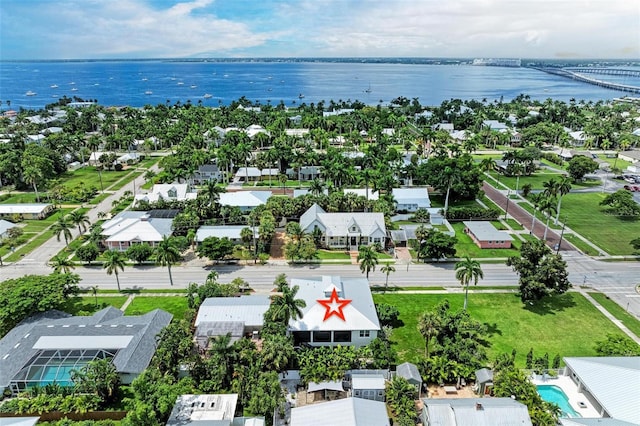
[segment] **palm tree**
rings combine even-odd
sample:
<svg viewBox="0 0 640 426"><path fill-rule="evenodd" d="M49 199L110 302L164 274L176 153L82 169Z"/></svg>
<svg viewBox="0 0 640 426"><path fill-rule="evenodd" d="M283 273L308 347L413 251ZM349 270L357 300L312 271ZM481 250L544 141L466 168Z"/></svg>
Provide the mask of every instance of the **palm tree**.
<svg viewBox="0 0 640 426"><path fill-rule="evenodd" d="M273 314L272 320L276 321L281 320L284 324L288 324L291 319L295 320L302 317L303 315L302 309L306 307L306 302L302 299L295 299L299 288L298 284L292 288L287 285L282 287L282 291L278 294L273 296L272 303Z"/></svg>
<svg viewBox="0 0 640 426"><path fill-rule="evenodd" d="M420 333L425 340L425 355L428 359L429 355L429 344L432 338L438 335L440 331L441 322L439 315L435 312L431 311L427 311L420 316L418 320L418 328Z"/></svg>
<svg viewBox="0 0 640 426"><path fill-rule="evenodd" d="M544 213L547 217L546 225L543 240L546 241L549 225L550 220L551 218L551 214L556 211L556 201L555 197L547 195L542 198L539 203L539 207L540 211Z"/></svg>
<svg viewBox="0 0 640 426"><path fill-rule="evenodd" d="M538 210L539 204L542 198L542 194L540 193L533 193L535 194L530 194L529 199L531 203L532 203L534 207L533 211L531 227L530 231L530 235L534 235L534 225L535 227L536 214Z"/></svg>
<svg viewBox="0 0 640 426"><path fill-rule="evenodd" d="M321 179L317 178L315 178L310 182L309 191L312 195L317 196L321 195L326 187L326 186L325 182Z"/></svg>
<svg viewBox="0 0 640 426"><path fill-rule="evenodd" d="M60 215L59 219L50 227L56 236L58 242L62 234L64 237L66 246L68 247L68 242L72 237L71 228L73 225L68 221L66 217Z"/></svg>
<svg viewBox="0 0 640 426"><path fill-rule="evenodd" d="M86 214L79 210L75 210L68 214L67 218L70 222L78 227L79 235L87 229L87 225L90 225L90 220Z"/></svg>
<svg viewBox="0 0 640 426"><path fill-rule="evenodd" d="M386 292L388 285L389 274L396 271L394 267L392 266L391 266L390 262L386 262L384 266L382 266L381 271L382 272L386 274L385 285L385 292Z"/></svg>
<svg viewBox="0 0 640 426"><path fill-rule="evenodd" d="M162 241L159 242L155 249L155 253L156 261L160 263L163 266L167 266L170 280L170 285L173 286L173 283L171 269L171 265L178 262L181 258L180 252L176 246L174 239L170 237L164 236Z"/></svg>
<svg viewBox="0 0 640 426"><path fill-rule="evenodd" d="M559 218L561 206L561 201L563 196L569 193L572 187L570 183L570 178L565 176L560 181L558 185L558 203L556 209L556 215L554 224L555 223L557 226Z"/></svg>
<svg viewBox="0 0 640 426"><path fill-rule="evenodd" d="M62 254L58 254L51 259L50 264L53 268L55 273L62 273L67 274L71 272L71 270L75 269L75 264L69 258Z"/></svg>
<svg viewBox="0 0 640 426"><path fill-rule="evenodd" d="M118 289L120 292L120 285L118 273L118 270L124 271L125 262L126 260L124 255L122 252L115 250L109 250L104 253L103 269L106 269L107 274L111 275L115 273Z"/></svg>
<svg viewBox="0 0 640 426"><path fill-rule="evenodd" d="M95 305L97 309L98 306L98 300L97 298L98 286L96 285L92 286L91 285L90 290L91 290L95 300Z"/></svg>
<svg viewBox="0 0 640 426"><path fill-rule="evenodd" d="M368 279L369 274L371 271L375 271L375 268L378 263L378 254L369 246L365 246L363 245L358 248L359 252L356 260L360 263L361 272L366 274L366 278Z"/></svg>
<svg viewBox="0 0 640 426"><path fill-rule="evenodd" d="M483 272L479 262L471 259L467 256L464 260L460 261L455 264L456 273L456 277L465 289L465 296L463 310L467 310L468 294L468 288L472 279L477 286L479 278L483 278Z"/></svg>

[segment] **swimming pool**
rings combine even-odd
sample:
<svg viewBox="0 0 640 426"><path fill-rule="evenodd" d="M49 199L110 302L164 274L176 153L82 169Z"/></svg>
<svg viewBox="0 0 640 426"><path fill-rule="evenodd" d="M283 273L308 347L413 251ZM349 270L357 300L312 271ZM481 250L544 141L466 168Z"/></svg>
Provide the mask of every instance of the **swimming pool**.
<svg viewBox="0 0 640 426"><path fill-rule="evenodd" d="M561 388L553 385L538 385L537 390L539 394L543 400L549 402L554 403L559 406L559 407L562 412L561 417L581 417L571 406L569 403L568 398Z"/></svg>

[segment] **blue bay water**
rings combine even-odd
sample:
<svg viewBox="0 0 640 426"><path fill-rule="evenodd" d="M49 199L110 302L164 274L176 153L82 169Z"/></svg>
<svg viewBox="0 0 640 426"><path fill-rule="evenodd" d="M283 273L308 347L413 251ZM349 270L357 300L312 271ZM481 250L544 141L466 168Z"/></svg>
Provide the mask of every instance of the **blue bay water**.
<svg viewBox="0 0 640 426"><path fill-rule="evenodd" d="M625 93L579 82L527 68L482 67L467 65L435 65L391 63L280 62L187 62L157 61L0 62L0 99L4 108L8 99L12 108L40 108L64 95L97 100L101 105L141 107L147 104L199 102L209 106L225 105L243 96L252 101L276 104L282 101L287 105L335 100L358 100L371 105L386 103L399 96L418 99L422 105L438 105L447 99L510 100L522 93L528 95L533 99L542 100L549 98L562 101L577 100L591 101L608 100L626 95ZM638 85L638 81L626 79L623 83ZM25 95L28 91L37 93L32 96Z"/></svg>

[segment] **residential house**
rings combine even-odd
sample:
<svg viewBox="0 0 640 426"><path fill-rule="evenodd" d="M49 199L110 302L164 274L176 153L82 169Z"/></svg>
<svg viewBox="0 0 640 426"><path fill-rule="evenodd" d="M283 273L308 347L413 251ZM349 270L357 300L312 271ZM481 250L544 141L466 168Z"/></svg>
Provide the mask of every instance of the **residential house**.
<svg viewBox="0 0 640 426"><path fill-rule="evenodd" d="M18 227L18 225L8 221L0 219L0 240L9 236L9 230Z"/></svg>
<svg viewBox="0 0 640 426"><path fill-rule="evenodd" d="M143 211L123 211L110 220L102 224L102 229L103 243L108 249L124 251L132 245L146 243L154 247L165 237L171 236L172 232L172 226L174 214L171 218L159 217L152 211L147 212Z"/></svg>
<svg viewBox="0 0 640 426"><path fill-rule="evenodd" d="M298 169L292 168L287 168L286 173L287 177L292 180L309 181L320 177L321 171L319 166L303 166Z"/></svg>
<svg viewBox="0 0 640 426"><path fill-rule="evenodd" d="M350 114L354 112L356 110L354 109L343 108L341 109L335 109L331 111L323 111L323 117L328 117L346 114Z"/></svg>
<svg viewBox="0 0 640 426"><path fill-rule="evenodd" d="M421 415L422 425L427 426L499 425L504 426L533 426L528 411L527 406L511 398L423 398L423 409Z"/></svg>
<svg viewBox="0 0 640 426"><path fill-rule="evenodd" d="M332 401L292 408L291 415L290 426L333 426L337 425L344 426L390 426L390 422L386 407L383 402L351 397Z"/></svg>
<svg viewBox="0 0 640 426"><path fill-rule="evenodd" d="M238 207L243 212L249 212L258 206L266 203L268 199L272 195L272 191L238 191L234 192L228 192L220 194L219 201L220 205L227 206Z"/></svg>
<svg viewBox="0 0 640 426"><path fill-rule="evenodd" d="M396 203L396 210L399 211L415 212L419 209L427 209L431 207L427 188L393 188L392 191L393 198Z"/></svg>
<svg viewBox="0 0 640 426"><path fill-rule="evenodd" d="M454 126L454 125L455 124L451 123L442 122L431 126L432 130L441 130L445 131L450 134L451 134L455 131Z"/></svg>
<svg viewBox="0 0 640 426"><path fill-rule="evenodd" d="M194 173L193 177L192 177L194 184L203 184L207 182L218 182L223 180L223 172L219 168L217 164L206 164L200 166Z"/></svg>
<svg viewBox="0 0 640 426"><path fill-rule="evenodd" d="M263 127L260 125L255 124L248 126L245 130L246 134L252 139L259 133L263 133L267 135L271 134Z"/></svg>
<svg viewBox="0 0 640 426"><path fill-rule="evenodd" d="M476 245L482 249L489 248L511 248L511 244L513 239L510 234L504 231L500 231L495 228L491 222L487 221L463 221L465 228L464 232L469 235Z"/></svg>
<svg viewBox="0 0 640 426"><path fill-rule="evenodd" d="M493 371L486 368L479 369L475 373L476 379L475 383L478 389L478 394L482 396L485 395L490 395L492 390L493 384Z"/></svg>
<svg viewBox="0 0 640 426"><path fill-rule="evenodd" d="M323 244L330 248L348 248L355 251L361 245L381 244L384 248L387 234L383 213L348 212L328 213L315 203L300 217L300 226L305 233L312 233L316 227L322 232Z"/></svg>
<svg viewBox="0 0 640 426"><path fill-rule="evenodd" d="M18 204L0 204L0 218L9 218L18 217L22 219L45 219L49 214L55 210L54 204L40 203L20 203Z"/></svg>
<svg viewBox="0 0 640 426"><path fill-rule="evenodd" d="M640 402L640 357L564 357L565 368L564 375L570 377L577 386L577 390L590 402L603 418L611 418L636 424L640 424L640 413L638 409Z"/></svg>
<svg viewBox="0 0 640 426"><path fill-rule="evenodd" d="M571 144L575 146L583 146L588 139L588 138L587 134L583 131L569 131L568 133L570 140Z"/></svg>
<svg viewBox="0 0 640 426"><path fill-rule="evenodd" d="M231 426L234 418L238 399L238 394L204 394L196 395L190 394L188 395L182 395L178 397L166 424L168 426L206 425L225 426Z"/></svg>
<svg viewBox="0 0 640 426"><path fill-rule="evenodd" d="M636 163L640 162L640 150L636 149L635 150L621 151L618 154L618 158L619 158L625 161L628 161L635 164Z"/></svg>
<svg viewBox="0 0 640 426"><path fill-rule="evenodd" d="M197 192L192 192L190 184L183 184L174 183L170 184L155 184L149 192L145 194L136 194L134 198L134 204L137 204L142 201L153 203L160 201L161 199L165 201L183 201L195 199L197 196Z"/></svg>
<svg viewBox="0 0 640 426"><path fill-rule="evenodd" d="M482 127L484 127L494 131L505 131L509 129L508 125L497 120L483 120L482 125Z"/></svg>
<svg viewBox="0 0 640 426"><path fill-rule="evenodd" d="M420 397L422 388L423 380L418 369L416 365L408 362L406 362L397 366L396 371L396 376L404 378L410 384L414 386L416 390L416 394Z"/></svg>
<svg viewBox="0 0 640 426"><path fill-rule="evenodd" d="M377 337L380 325L375 308L368 281L364 278L345 278L338 276L324 276L304 279L296 278L291 280L291 287L298 286L297 298L304 300L306 304L301 318L290 320L288 330L293 337L296 345L307 344L313 346L328 346L347 345L359 347L367 345Z"/></svg>
<svg viewBox="0 0 640 426"><path fill-rule="evenodd" d="M223 336L230 332L233 342L243 337L250 337L258 335L263 326L263 318L271 303L269 296L263 295L244 295L237 297L215 297L205 299L198 311L195 322L196 331L195 335L198 346L203 349L207 348L212 337Z"/></svg>
<svg viewBox="0 0 640 426"><path fill-rule="evenodd" d="M310 129L306 128L287 128L289 129L285 129L285 135L300 138L304 138L309 135L310 131Z"/></svg>
<svg viewBox="0 0 640 426"><path fill-rule="evenodd" d="M258 226L253 227L242 225L219 225L217 226L201 226L196 233L196 242L200 243L209 237L227 238L236 244L239 244L243 242L241 236L242 230L246 228L252 229L253 231L254 238L259 238Z"/></svg>
<svg viewBox="0 0 640 426"><path fill-rule="evenodd" d="M147 368L155 352L157 334L171 322L172 315L158 308L142 316L124 316L124 312L109 306L89 316L75 316L55 310L37 314L22 321L0 340L0 357L2 364L0 371L0 389L9 389L14 395L34 386L43 386L54 381L62 386L69 386L73 384L70 377L71 371L80 369L92 361L100 359L110 359L119 374L122 383L128 384Z"/></svg>
<svg viewBox="0 0 640 426"><path fill-rule="evenodd" d="M207 130L203 135L205 142L209 145L213 145L219 147L224 140L226 133L225 129L218 126L214 126L211 130Z"/></svg>
<svg viewBox="0 0 640 426"><path fill-rule="evenodd" d="M234 181L248 183L246 182L256 181L260 180L262 176L262 172L259 168L253 167L240 167L235 174Z"/></svg>

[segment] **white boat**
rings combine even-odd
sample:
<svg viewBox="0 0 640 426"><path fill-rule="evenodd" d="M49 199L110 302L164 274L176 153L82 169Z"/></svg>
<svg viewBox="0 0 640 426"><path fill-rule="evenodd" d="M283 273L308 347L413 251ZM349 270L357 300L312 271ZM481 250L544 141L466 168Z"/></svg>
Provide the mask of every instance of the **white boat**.
<svg viewBox="0 0 640 426"><path fill-rule="evenodd" d="M179 82L178 81L177 85L181 86L185 84L183 82Z"/></svg>
<svg viewBox="0 0 640 426"><path fill-rule="evenodd" d="M148 91L145 91L145 95L151 95L154 93L150 90L146 90Z"/></svg>
<svg viewBox="0 0 640 426"><path fill-rule="evenodd" d="M193 89L197 88L197 86L195 85L191 85L190 88Z"/></svg>
<svg viewBox="0 0 640 426"><path fill-rule="evenodd" d="M142 78L142 81L148 81L148 78L144 77L146 78Z"/></svg>
<svg viewBox="0 0 640 426"><path fill-rule="evenodd" d="M206 94L202 97L206 99L212 98L213 95L206 93L208 94Z"/></svg>
<svg viewBox="0 0 640 426"><path fill-rule="evenodd" d="M35 96L37 93L30 90L26 92L26 96Z"/></svg>
<svg viewBox="0 0 640 426"><path fill-rule="evenodd" d="M71 91L77 91L78 89L74 87L74 88L71 89Z"/></svg>
<svg viewBox="0 0 640 426"><path fill-rule="evenodd" d="M49 87L53 88L57 88L60 87L56 84L54 84Z"/></svg>
<svg viewBox="0 0 640 426"><path fill-rule="evenodd" d="M300 93L298 96L299 99L303 99L305 96L304 94Z"/></svg>

